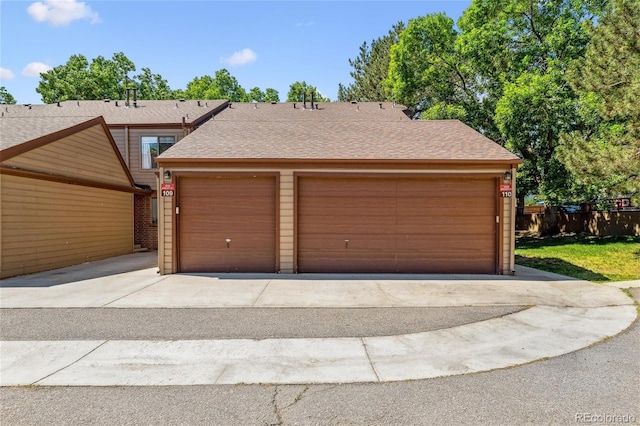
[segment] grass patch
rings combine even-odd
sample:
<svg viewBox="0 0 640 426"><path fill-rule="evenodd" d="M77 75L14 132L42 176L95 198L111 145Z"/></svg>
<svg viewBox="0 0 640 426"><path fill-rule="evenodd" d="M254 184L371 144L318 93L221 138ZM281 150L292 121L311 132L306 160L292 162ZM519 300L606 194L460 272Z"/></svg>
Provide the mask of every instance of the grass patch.
<svg viewBox="0 0 640 426"><path fill-rule="evenodd" d="M516 263L525 266L556 273L576 278L600 283L640 279L640 237L628 236L614 236L600 237L582 234L565 234L551 237L519 236L516 240Z"/></svg>

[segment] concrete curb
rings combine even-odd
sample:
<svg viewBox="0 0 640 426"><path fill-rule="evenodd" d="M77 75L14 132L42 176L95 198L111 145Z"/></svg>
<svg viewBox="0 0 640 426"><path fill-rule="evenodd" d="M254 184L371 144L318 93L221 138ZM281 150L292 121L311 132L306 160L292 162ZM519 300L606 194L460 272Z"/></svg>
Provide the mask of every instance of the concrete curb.
<svg viewBox="0 0 640 426"><path fill-rule="evenodd" d="M51 341L47 342L15 341L0 343L2 365L0 386L32 385L53 386L145 386L268 383L278 384L380 382L423 379L479 372L511 367L565 354L599 342L624 330L635 320L637 312L634 306L617 306L590 308L566 308L539 306L502 317L447 329L406 335L370 338L230 340L162 341Z"/></svg>
<svg viewBox="0 0 640 426"><path fill-rule="evenodd" d="M6 280L0 283L1 308L86 308L283 307L350 308L373 307L431 307L513 305L533 307L504 316L469 324L426 332L382 337L194 340L0 341L0 386L146 386L257 383L338 383L402 381L474 373L512 367L576 351L622 332L636 320L637 310L633 300L619 289L640 286L640 281L600 285L518 266L516 276L458 275L353 275L195 274L157 275L156 268L149 268L150 254L138 254L125 259L128 272L118 271L119 259Z"/></svg>

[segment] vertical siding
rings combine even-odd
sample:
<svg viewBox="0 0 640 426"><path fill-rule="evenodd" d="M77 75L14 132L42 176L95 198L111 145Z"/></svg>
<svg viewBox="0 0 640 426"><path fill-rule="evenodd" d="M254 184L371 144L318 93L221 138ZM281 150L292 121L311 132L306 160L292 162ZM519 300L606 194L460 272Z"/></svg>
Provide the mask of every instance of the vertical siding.
<svg viewBox="0 0 640 426"><path fill-rule="evenodd" d="M6 175L2 175L0 185L2 201L2 212L1 225L2 229L0 273L1 278L53 269L129 253L133 251L133 194L122 192Z"/></svg>
<svg viewBox="0 0 640 426"><path fill-rule="evenodd" d="M129 186L130 182L117 156L102 127L98 125L11 158L3 163L32 170L59 174Z"/></svg>
<svg viewBox="0 0 640 426"><path fill-rule="evenodd" d="M150 185L152 189L156 189L156 173L158 169L142 170L141 143L141 136L174 136L177 143L185 136L181 129L151 129L129 128L129 140L130 160L129 169L135 183L141 184Z"/></svg>
<svg viewBox="0 0 640 426"><path fill-rule="evenodd" d="M280 174L280 198L279 202L280 216L279 214L280 226L279 252L280 258L280 272L285 273L293 273L294 263L294 182L293 171L282 171Z"/></svg>

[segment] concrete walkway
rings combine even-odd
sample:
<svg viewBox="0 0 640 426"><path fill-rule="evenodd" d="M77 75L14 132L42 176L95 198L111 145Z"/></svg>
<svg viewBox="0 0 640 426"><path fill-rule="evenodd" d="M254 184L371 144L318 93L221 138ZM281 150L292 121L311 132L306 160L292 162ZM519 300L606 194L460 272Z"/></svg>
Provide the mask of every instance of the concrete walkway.
<svg viewBox="0 0 640 426"><path fill-rule="evenodd" d="M515 277L476 275L366 275L186 274L158 276L155 267L97 277L77 271L67 275L78 281L64 281L65 270L57 274L21 277L0 281L0 308L104 307L116 308L253 307L423 307L521 305L529 308L512 314L475 323L439 330L395 336L352 338L181 340L4 341L0 343L0 382L2 386L25 385L177 385L255 383L334 383L412 380L484 371L515 366L575 351L622 332L636 319L637 311L632 299L615 286L605 286L520 267ZM147 259L140 255L137 260L143 268Z"/></svg>

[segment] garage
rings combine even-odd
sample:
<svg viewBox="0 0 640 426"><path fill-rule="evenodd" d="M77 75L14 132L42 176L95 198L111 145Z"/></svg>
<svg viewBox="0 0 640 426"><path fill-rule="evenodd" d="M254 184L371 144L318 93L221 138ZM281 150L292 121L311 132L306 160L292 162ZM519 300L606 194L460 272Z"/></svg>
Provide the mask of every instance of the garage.
<svg viewBox="0 0 640 426"><path fill-rule="evenodd" d="M159 195L159 273L208 272L344 273L443 274L513 274L515 270L515 209L516 173L520 158L458 120L412 120L400 104L373 102L303 104L295 103L233 103L158 157L159 183L177 189L174 196Z"/></svg>
<svg viewBox="0 0 640 426"><path fill-rule="evenodd" d="M135 187L133 180L102 117L90 119L86 117L15 117L7 115L1 118L2 138L0 145L0 279L75 265L130 253L134 251L133 206L134 193L148 197L148 192Z"/></svg>
<svg viewBox="0 0 640 426"><path fill-rule="evenodd" d="M178 266L180 272L273 272L277 271L276 248L276 209L277 177L272 174L212 174L191 176L179 176L176 184L177 200L178 251L179 255Z"/></svg>
<svg viewBox="0 0 640 426"><path fill-rule="evenodd" d="M496 238L497 230L496 217L498 213L496 200L497 178L489 176L470 177L386 176L301 176L297 180L297 272L389 273L496 273L497 265Z"/></svg>

